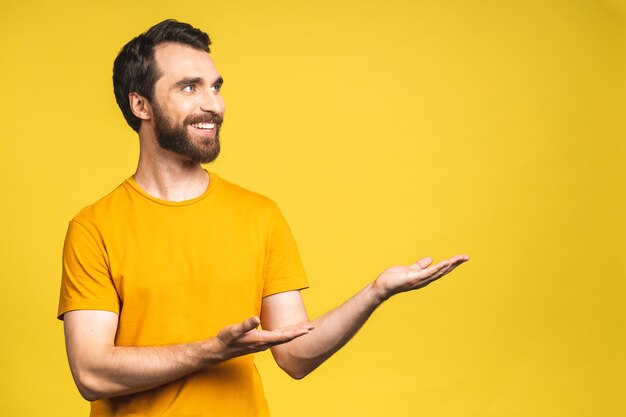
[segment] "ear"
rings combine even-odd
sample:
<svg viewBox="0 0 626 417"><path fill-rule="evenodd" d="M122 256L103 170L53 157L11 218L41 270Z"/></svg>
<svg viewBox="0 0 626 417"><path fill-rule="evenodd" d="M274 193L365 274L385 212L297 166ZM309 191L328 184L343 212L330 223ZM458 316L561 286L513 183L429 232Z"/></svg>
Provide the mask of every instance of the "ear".
<svg viewBox="0 0 626 417"><path fill-rule="evenodd" d="M130 92L129 95L129 102L130 108L133 114L138 118L142 120L150 120L151 118L152 112L150 104L147 99L136 92Z"/></svg>

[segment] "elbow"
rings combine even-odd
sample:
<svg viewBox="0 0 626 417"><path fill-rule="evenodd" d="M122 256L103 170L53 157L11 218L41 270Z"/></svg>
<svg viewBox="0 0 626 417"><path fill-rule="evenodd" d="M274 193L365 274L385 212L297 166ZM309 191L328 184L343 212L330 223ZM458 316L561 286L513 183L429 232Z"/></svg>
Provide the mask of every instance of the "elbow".
<svg viewBox="0 0 626 417"><path fill-rule="evenodd" d="M284 361L278 362L279 367L288 375L292 378L296 380L300 380L304 378L312 372L316 367L311 367L306 364L296 360L292 361Z"/></svg>
<svg viewBox="0 0 626 417"><path fill-rule="evenodd" d="M283 367L280 368L292 378L296 380L300 380L307 376L307 375L311 372L303 369L294 369Z"/></svg>
<svg viewBox="0 0 626 417"><path fill-rule="evenodd" d="M107 396L103 389L102 390L101 385L98 381L98 378L95 377L86 372L76 372L74 376L74 380L80 394L84 399L91 402L102 399L107 398Z"/></svg>
<svg viewBox="0 0 626 417"><path fill-rule="evenodd" d="M292 378L296 380L301 380L305 377L311 372L307 371L304 371L300 370L300 371L291 372L287 372L288 375Z"/></svg>
<svg viewBox="0 0 626 417"><path fill-rule="evenodd" d="M276 349L276 346L272 351L273 356L276 363L287 375L296 380L300 380L304 378L317 368L323 361L322 357L309 357L297 351L284 349Z"/></svg>
<svg viewBox="0 0 626 417"><path fill-rule="evenodd" d="M78 385L78 389L82 397L86 400L91 402L94 401L104 398L103 396L98 395L98 393L87 388L83 386Z"/></svg>

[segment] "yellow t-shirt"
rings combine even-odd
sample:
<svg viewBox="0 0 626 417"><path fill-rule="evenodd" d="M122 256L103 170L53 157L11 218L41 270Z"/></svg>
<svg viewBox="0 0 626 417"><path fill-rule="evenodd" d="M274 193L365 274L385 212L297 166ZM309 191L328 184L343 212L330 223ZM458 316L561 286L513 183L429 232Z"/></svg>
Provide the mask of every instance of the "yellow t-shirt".
<svg viewBox="0 0 626 417"><path fill-rule="evenodd" d="M62 283L58 313L60 319L66 311L84 309L113 311L119 315L116 346L152 346L192 342L215 336L220 329L260 313L262 297L279 292L305 288L307 282L295 242L288 226L274 202L264 197L241 188L210 173L210 181L206 191L195 199L179 202L161 200L148 195L132 179L128 179L107 196L83 210L70 222L64 247ZM144 392L92 402L91 417L132 416L198 416L225 417L268 416L268 411L260 379L251 355L246 355Z"/></svg>

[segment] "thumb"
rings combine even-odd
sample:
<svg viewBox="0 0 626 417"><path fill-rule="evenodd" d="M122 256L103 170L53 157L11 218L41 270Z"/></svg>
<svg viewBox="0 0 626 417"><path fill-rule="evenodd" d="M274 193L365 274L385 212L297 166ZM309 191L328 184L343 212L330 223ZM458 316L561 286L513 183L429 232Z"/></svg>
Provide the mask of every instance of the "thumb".
<svg viewBox="0 0 626 417"><path fill-rule="evenodd" d="M414 269L422 269L426 268L430 265L431 265L433 261L431 257L424 257L413 264L409 266L409 268Z"/></svg>
<svg viewBox="0 0 626 417"><path fill-rule="evenodd" d="M236 326L236 338L241 337L251 330L256 329L260 324L260 320L258 316L253 316L244 321Z"/></svg>
<svg viewBox="0 0 626 417"><path fill-rule="evenodd" d="M228 326L221 330L218 334L218 338L226 344L228 344L240 338L250 331L258 327L260 323L260 318L253 316L244 321L240 323Z"/></svg>

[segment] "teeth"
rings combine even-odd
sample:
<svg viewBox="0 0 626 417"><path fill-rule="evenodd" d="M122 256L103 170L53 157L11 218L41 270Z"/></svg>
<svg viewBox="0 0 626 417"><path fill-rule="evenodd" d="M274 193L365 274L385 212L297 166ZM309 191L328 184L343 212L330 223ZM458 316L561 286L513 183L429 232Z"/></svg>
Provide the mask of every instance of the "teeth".
<svg viewBox="0 0 626 417"><path fill-rule="evenodd" d="M193 127L201 129L211 129L215 128L215 123L196 123L191 125L193 126Z"/></svg>

